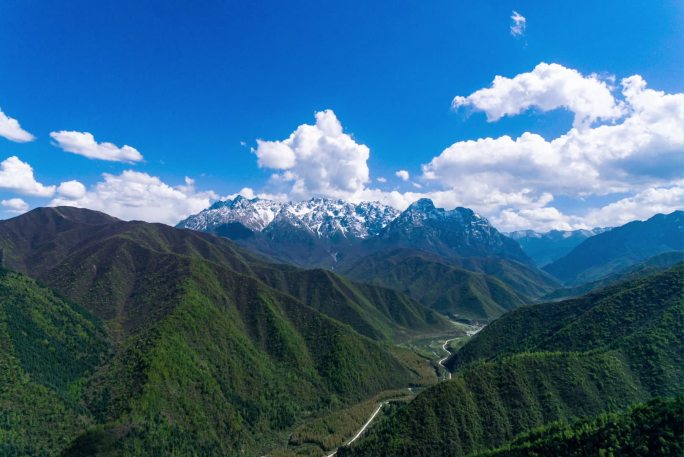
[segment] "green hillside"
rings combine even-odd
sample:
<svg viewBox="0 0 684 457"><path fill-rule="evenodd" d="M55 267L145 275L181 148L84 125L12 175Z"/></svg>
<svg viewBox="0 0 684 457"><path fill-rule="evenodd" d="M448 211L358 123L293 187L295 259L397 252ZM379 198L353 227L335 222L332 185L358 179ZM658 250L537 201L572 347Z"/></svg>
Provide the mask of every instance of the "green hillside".
<svg viewBox="0 0 684 457"><path fill-rule="evenodd" d="M253 266L254 273L265 282L276 289L288 293L325 314L350 325L359 332L374 339L401 339L413 334L428 333L453 328L444 315L427 308L400 291L380 285L370 285L352 281L328 270L302 270L290 267L268 265L266 266Z"/></svg>
<svg viewBox="0 0 684 457"><path fill-rule="evenodd" d="M431 312L421 310L415 302L393 291L354 284L330 274L317 286L317 274L287 267L278 275L279 268L241 251L225 239L157 224L127 223L85 210L59 208L35 210L22 217L0 223L0 242L8 265L35 273L40 280L83 307L102 321L113 350L94 373L78 383L83 400L77 418L82 422L69 433L54 432L60 443L46 448L46 455L58 455L75 435L81 433L63 455L194 455L254 455L283 444L297 421L352 405L386 389L403 388L419 380L420 374L411 367L420 362L398 357L386 339L412 330L403 324L430 327ZM14 434L44 433L45 425L34 423L30 430L17 425ZM329 282L350 290L325 297ZM324 309L330 297L346 297L335 310ZM10 332L18 332L13 319L7 323ZM69 416L51 418L69 424ZM435 329L446 321L434 320ZM71 339L68 328L59 327ZM42 231L32 224L43 223Z"/></svg>
<svg viewBox="0 0 684 457"><path fill-rule="evenodd" d="M683 261L684 261L684 252L677 251L660 254L652 257L643 262L623 269L602 279L570 287L561 288L554 291L541 298L540 301L549 301L575 297L624 281L637 278L665 270Z"/></svg>
<svg viewBox="0 0 684 457"><path fill-rule="evenodd" d="M680 265L666 272L628 282L575 300L524 307L507 314L474 337L448 363L457 370L452 380L426 390L407 406L400 406L357 444L341 452L340 456L395 456L464 455L504 444L522 433L556 420L573 420L621 410L633 403L645 401L654 396L670 396L680 394L684 383L684 300L682 293L684 266Z"/></svg>
<svg viewBox="0 0 684 457"><path fill-rule="evenodd" d="M483 319L488 320L499 316L507 311L526 304L541 293L547 293L555 287L554 282L542 273L512 261L492 258L468 258L447 260L425 252L400 249L370 255L340 267L340 272L357 281L363 281L395 289L405 293L426 306L439 312L474 319Z"/></svg>
<svg viewBox="0 0 684 457"><path fill-rule="evenodd" d="M177 304L161 321L128 338L117 356L97 375L88 392L88 406L110 434L117 436L109 450L113 455L157 455L176 452L181 456L198 449L209 455L228 455L243 450L253 454L273 447L281 434L312 412L331 410L360 400L373 393L410 383L416 376L388 351L337 322L249 277L236 277L225 270L197 262L191 265L191 275L183 281L173 302Z"/></svg>
<svg viewBox="0 0 684 457"><path fill-rule="evenodd" d="M673 399L657 399L631 407L624 413L601 414L598 418L576 422L572 424L555 423L522 435L500 449L479 454L472 457L527 457L550 456L585 457L619 455L627 455L637 457L664 456L678 456L684 454L684 396L679 396Z"/></svg>
<svg viewBox="0 0 684 457"><path fill-rule="evenodd" d="M350 325L362 334L377 339L401 337L411 333L445 329L448 324L445 319L402 294L375 287L352 283L332 273L315 272L269 263L225 239L194 231L175 229L164 225L139 222L123 222L101 213L75 208L62 207L58 208L39 208L16 218L0 222L0 247L4 251L5 265L35 277L90 309L94 314L110 322L114 331L126 333L136 329L153 311L159 317L166 312L162 305L177 286L175 271L187 269L188 259L200 259L215 264L229 267L233 272L253 276L283 292L294 295L306 304ZM145 295L139 292L138 288L145 288Z"/></svg>
<svg viewBox="0 0 684 457"><path fill-rule="evenodd" d="M646 346L654 345L650 359L667 349L669 356L681 358L684 351L684 321L678 319L684 311L684 263L663 272L614 285L576 299L542 304L518 309L497 320L473 338L446 363L453 370L480 360L490 360L521 352L540 351L586 351L604 349L614 349L647 350ZM684 374L684 368L679 367L677 376ZM661 369L666 370L669 365L662 365Z"/></svg>
<svg viewBox="0 0 684 457"><path fill-rule="evenodd" d="M87 379L107 356L109 349L101 323L81 308L61 298L23 275L0 269L0 456L55 455L55 451L65 446L93 422L81 400Z"/></svg>
<svg viewBox="0 0 684 457"><path fill-rule="evenodd" d="M529 297L533 299L537 299L549 293L558 288L559 284L554 278L542 270L510 260L493 257L471 257L469 258L461 258L449 259L450 262L467 270L486 274L494 277L498 279L522 296Z"/></svg>

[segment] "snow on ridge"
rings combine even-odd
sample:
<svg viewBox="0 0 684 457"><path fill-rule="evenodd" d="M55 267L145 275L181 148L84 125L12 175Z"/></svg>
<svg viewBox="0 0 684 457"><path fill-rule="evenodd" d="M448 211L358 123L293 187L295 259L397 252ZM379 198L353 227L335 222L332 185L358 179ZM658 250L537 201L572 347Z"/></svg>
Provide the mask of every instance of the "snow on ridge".
<svg viewBox="0 0 684 457"><path fill-rule="evenodd" d="M364 238L375 235L399 215L399 211L376 202L366 202L355 204L343 201L323 198L313 198L309 200L297 202L279 202L257 198L249 200L239 196L234 199L217 202L209 208L180 222L177 226L202 231L210 231L214 228L230 222L238 222L256 232L261 232L273 222L279 214L288 215L287 220L306 227L312 232L321 237L331 237L339 233L345 237Z"/></svg>

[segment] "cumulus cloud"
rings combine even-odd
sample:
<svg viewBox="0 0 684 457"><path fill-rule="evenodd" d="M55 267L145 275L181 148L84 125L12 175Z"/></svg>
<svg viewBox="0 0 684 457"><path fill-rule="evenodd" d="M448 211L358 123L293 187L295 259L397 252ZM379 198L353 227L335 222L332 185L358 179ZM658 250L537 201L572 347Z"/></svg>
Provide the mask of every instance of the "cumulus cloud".
<svg viewBox="0 0 684 457"><path fill-rule="evenodd" d="M399 170L395 172L395 176L399 177L400 179L404 181L408 181L410 179L410 175L408 171L406 170Z"/></svg>
<svg viewBox="0 0 684 457"><path fill-rule="evenodd" d="M53 195L55 191L55 186L46 186L38 182L34 175L33 168L27 163L22 161L16 156L11 156L0 163L0 189L4 189L25 195L41 197L49 197Z"/></svg>
<svg viewBox="0 0 684 457"><path fill-rule="evenodd" d="M252 151L256 154L259 167L278 170L271 178L271 184L285 191L292 198L307 198L311 196L329 196L337 198L351 198L357 193L365 189L365 185L370 181L367 162L370 152L368 147L358 143L348 134L344 132L341 124L332 109L315 113L316 125L302 124L287 139L280 141L271 141L257 140L257 147Z"/></svg>
<svg viewBox="0 0 684 457"><path fill-rule="evenodd" d="M451 105L456 109L460 107L470 107L475 110L484 112L491 123L505 116L517 115L531 108L536 108L543 112L561 108L571 111L575 115L574 128L585 127L597 120L610 120L619 118L624 114L621 104L616 101L607 82L601 80L595 75L584 76L576 70L557 64L540 63L530 72L520 74L512 78L496 76L490 87L479 90L467 96L456 96Z"/></svg>
<svg viewBox="0 0 684 457"><path fill-rule="evenodd" d="M248 199L252 199L256 197L256 194L252 188L248 187L243 187L240 191L236 192L236 193L225 196L222 200L229 199L233 199L237 197L237 196L241 196L246 198Z"/></svg>
<svg viewBox="0 0 684 457"><path fill-rule="evenodd" d="M676 210L684 209L684 188L681 183L670 187L650 188L628 197L623 198L598 208L591 208L582 215L569 215L563 213L555 207L545 207L522 209L507 208L492 218L492 222L498 227L509 231L532 228L541 231L556 229L562 230L589 229L597 227L612 227L619 226L634 220L645 220L658 213L668 214Z"/></svg>
<svg viewBox="0 0 684 457"><path fill-rule="evenodd" d="M20 198L10 198L12 199L1 200L0 205L4 208L6 212L13 214L20 214L26 212L30 206L25 201Z"/></svg>
<svg viewBox="0 0 684 457"><path fill-rule="evenodd" d="M62 197L68 199L79 199L86 195L86 189L84 185L80 182L75 180L65 182L61 183L57 188L57 193Z"/></svg>
<svg viewBox="0 0 684 457"><path fill-rule="evenodd" d="M559 65L541 63L533 71L509 78L497 77L491 87L477 91L467 97L455 97L454 107L466 106L485 112L490 121L518 114L533 107L542 111L565 109L575 113L575 121L566 133L549 140L534 132L526 132L517 137L481 138L454 143L422 166L422 177L415 191L390 191L369 187L368 148L347 135L332 110L316 113L316 125L300 125L287 139L280 141L259 141L254 151L261 167L274 170L268 185L275 188L277 198L299 199L320 196L359 201L378 201L402 210L419 198L428 197L441 207L467 206L486 216L499 228L505 231L528 228L542 230L587 228L618 225L635 218L646 218L658 211L669 212L680 207L682 192L681 171L684 167L684 93L670 94L648 88L643 78L637 75L622 79L618 85ZM586 202L588 209L566 214L562 202L572 201L607 202L601 207ZM399 170L395 175L413 184L407 170Z"/></svg>
<svg viewBox="0 0 684 457"><path fill-rule="evenodd" d="M377 180L376 181L380 182L381 183L386 183L387 181L388 180L384 177L379 177L375 179Z"/></svg>
<svg viewBox="0 0 684 457"><path fill-rule="evenodd" d="M120 162L131 163L142 161L143 157L137 149L127 145L120 147L108 142L98 143L92 134L88 132L68 131L50 132L50 137L55 141L55 145L66 151L92 159Z"/></svg>
<svg viewBox="0 0 684 457"><path fill-rule="evenodd" d="M145 173L127 170L118 175L103 173L103 180L83 192L76 181L61 184L59 195L50 202L50 206L59 206L64 205L82 207L102 211L125 220L143 220L151 222L159 222L174 225L180 220L209 206L218 196L212 191L198 191L193 180L186 177L183 185L170 186L157 177Z"/></svg>
<svg viewBox="0 0 684 457"><path fill-rule="evenodd" d="M561 230L573 230L579 228L589 228L582 223L581 218L566 215L552 205L548 207L530 208L520 209L506 208L492 218L492 223L504 231L524 230L532 228L538 231Z"/></svg>
<svg viewBox="0 0 684 457"><path fill-rule="evenodd" d="M518 37L523 35L525 31L526 27L526 18L520 14L516 11L513 11L512 14L511 19L510 32L512 36Z"/></svg>
<svg viewBox="0 0 684 457"><path fill-rule="evenodd" d="M0 136L12 141L21 143L33 141L35 138L33 135L21 128L20 124L17 120L6 115L0 109Z"/></svg>
<svg viewBox="0 0 684 457"><path fill-rule="evenodd" d="M545 194L579 198L596 195L643 192L658 188L671 188L684 167L684 94L668 94L648 88L643 78L637 75L622 80L619 100L609 93L611 99L601 104L606 110L597 109L571 108L570 101L559 102L555 90L551 96L556 102L534 101L539 106L567 105L583 118L597 119L611 116L610 109L620 107L621 117L600 125L571 128L567 133L548 141L538 134L527 132L516 138L506 136L456 142L423 166L423 178L445 188L458 189L464 201L476 196L474 203L490 209L500 223L510 228L520 227L527 221L533 226L565 228L584 224L583 220L560 216L558 210L552 207L538 206L534 200ZM492 117L498 119L502 113L516 113L530 104L529 98L520 98L517 90L503 92L505 96L499 104L480 101L488 98L473 97L472 102L486 110L492 108ZM493 196L499 203L500 215L491 204Z"/></svg>
<svg viewBox="0 0 684 457"><path fill-rule="evenodd" d="M624 198L600 208L590 210L583 219L583 223L590 227L621 225L633 220L644 220L657 213L667 213L684 208L684 183L668 187L647 189L632 196Z"/></svg>

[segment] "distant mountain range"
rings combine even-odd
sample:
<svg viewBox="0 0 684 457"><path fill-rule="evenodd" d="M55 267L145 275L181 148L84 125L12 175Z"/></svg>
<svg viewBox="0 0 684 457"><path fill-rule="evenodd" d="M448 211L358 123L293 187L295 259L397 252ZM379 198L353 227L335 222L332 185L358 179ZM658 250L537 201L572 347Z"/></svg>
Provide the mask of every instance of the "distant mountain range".
<svg viewBox="0 0 684 457"><path fill-rule="evenodd" d="M348 257L357 257L386 248L402 248L419 249L445 257L456 256L461 257L494 255L528 264L532 262L519 245L500 233L484 218L467 208L459 208L449 211L435 207L430 199L419 199L402 212L376 202L351 203L340 200L317 198L302 202L281 203L257 198L249 200L239 196L234 199L218 202L207 209L180 222L177 227L208 232L231 238L270 257L307 267L334 267Z"/></svg>
<svg viewBox="0 0 684 457"><path fill-rule="evenodd" d="M599 280L646 261L650 258L664 253L684 251L684 211L675 211L667 215L658 214L645 221L634 221L584 240L563 257L544 267L544 270L568 285L575 285Z"/></svg>
<svg viewBox="0 0 684 457"><path fill-rule="evenodd" d="M449 211L436 207L430 199L419 199L402 212L376 202L351 203L342 201L318 198L303 202L280 203L268 200L238 198L217 202L209 208L179 223L177 227L203 231L226 237L255 252L275 260L308 268L322 267L338 271L355 280L391 288L405 293L429 308L457 317L488 320L554 290L559 285L552 277L536 268L517 242L499 232L484 218L468 208L456 208Z"/></svg>
<svg viewBox="0 0 684 457"><path fill-rule="evenodd" d="M595 228L590 230L575 230L571 231L553 230L546 232L537 232L533 230L523 230L506 233L506 235L515 240L519 243L525 253L540 267L547 265L569 253L575 247L588 238L593 236L610 230L610 228Z"/></svg>

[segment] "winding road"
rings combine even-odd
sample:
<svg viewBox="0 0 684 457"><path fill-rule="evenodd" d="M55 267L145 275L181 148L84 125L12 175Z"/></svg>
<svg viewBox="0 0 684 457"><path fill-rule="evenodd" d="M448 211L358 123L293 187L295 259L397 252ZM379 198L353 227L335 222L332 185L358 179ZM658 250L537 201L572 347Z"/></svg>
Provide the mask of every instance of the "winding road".
<svg viewBox="0 0 684 457"><path fill-rule="evenodd" d="M349 440L343 445L347 446L351 444L358 439L372 422L378 414L383 407L388 404L388 401L384 401L378 406L368 420L356 434L356 435ZM337 448L335 451L325 457L334 457L337 453Z"/></svg>
<svg viewBox="0 0 684 457"><path fill-rule="evenodd" d="M446 372L447 379L451 379L451 373L446 367L443 363L445 361L450 357L452 353L447 348L448 343L455 340L460 338L456 337L458 338L454 338L448 339L443 343L442 348L447 354L446 356L438 361L438 364L444 368Z"/></svg>
<svg viewBox="0 0 684 457"><path fill-rule="evenodd" d="M446 377L447 379L451 379L451 373L446 367L443 362L445 362L453 353L447 349L447 345L452 341L459 339L463 337L457 337L445 340L441 348L448 354L446 356L438 361L438 364L444 368L447 374ZM478 326L471 330L466 330L466 334L469 338L476 334L484 328L484 324L480 326Z"/></svg>

